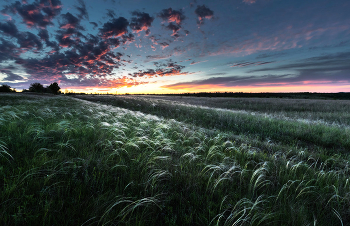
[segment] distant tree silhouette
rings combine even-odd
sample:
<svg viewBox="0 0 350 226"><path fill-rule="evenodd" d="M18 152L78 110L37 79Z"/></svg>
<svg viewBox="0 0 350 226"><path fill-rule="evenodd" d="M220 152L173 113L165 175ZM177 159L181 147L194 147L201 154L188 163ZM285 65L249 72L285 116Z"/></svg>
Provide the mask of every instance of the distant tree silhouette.
<svg viewBox="0 0 350 226"><path fill-rule="evenodd" d="M42 84L38 83L32 83L29 88L29 91L32 92L44 92L45 90Z"/></svg>
<svg viewBox="0 0 350 226"><path fill-rule="evenodd" d="M50 91L54 94L56 95L60 93L59 89L60 91L60 89L59 85L55 82L51 84L49 84L51 85L47 87L49 90Z"/></svg>
<svg viewBox="0 0 350 226"><path fill-rule="evenodd" d="M16 92L14 89L10 89L12 88L8 85L4 84L1 86L0 87L0 92Z"/></svg>

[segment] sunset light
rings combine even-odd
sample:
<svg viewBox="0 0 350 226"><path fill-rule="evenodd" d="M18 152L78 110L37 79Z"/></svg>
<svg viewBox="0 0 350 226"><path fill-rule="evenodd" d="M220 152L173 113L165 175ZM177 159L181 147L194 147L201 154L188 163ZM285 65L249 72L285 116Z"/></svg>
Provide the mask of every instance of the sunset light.
<svg viewBox="0 0 350 226"><path fill-rule="evenodd" d="M9 85L17 90L28 89L29 85L36 82L46 85L57 82L63 90L91 93L159 93L208 92L349 92L350 78L350 31L349 2L344 0L334 2L329 0L293 1L241 0L223 1L218 4L212 1L159 1L155 2L143 1L132 1L120 2L107 0L102 3L96 1L31 0L22 2L10 1L3 1L0 5L0 83Z"/></svg>

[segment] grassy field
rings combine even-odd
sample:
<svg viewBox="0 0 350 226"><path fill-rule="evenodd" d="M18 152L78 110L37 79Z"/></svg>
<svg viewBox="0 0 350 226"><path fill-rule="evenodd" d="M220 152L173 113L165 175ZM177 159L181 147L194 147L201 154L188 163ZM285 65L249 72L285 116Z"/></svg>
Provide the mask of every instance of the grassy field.
<svg viewBox="0 0 350 226"><path fill-rule="evenodd" d="M289 102L262 99L192 98L147 98L139 96L75 96L79 97L14 94L0 94L0 193L0 221L5 225L231 225L350 225L350 201L349 160L350 138L349 101L293 100Z"/></svg>

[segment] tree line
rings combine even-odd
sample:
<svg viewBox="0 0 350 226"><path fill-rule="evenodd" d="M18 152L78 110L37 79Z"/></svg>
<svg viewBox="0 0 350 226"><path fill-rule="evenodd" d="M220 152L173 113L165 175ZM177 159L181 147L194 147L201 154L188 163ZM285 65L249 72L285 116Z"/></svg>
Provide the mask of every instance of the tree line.
<svg viewBox="0 0 350 226"><path fill-rule="evenodd" d="M27 89L23 89L22 92L28 92L45 93L60 94L61 92L58 83L54 82L55 83L52 83L48 86L44 87L41 83L32 83L29 88L27 91ZM0 86L0 92L16 92L16 89L10 87L9 85L4 84Z"/></svg>

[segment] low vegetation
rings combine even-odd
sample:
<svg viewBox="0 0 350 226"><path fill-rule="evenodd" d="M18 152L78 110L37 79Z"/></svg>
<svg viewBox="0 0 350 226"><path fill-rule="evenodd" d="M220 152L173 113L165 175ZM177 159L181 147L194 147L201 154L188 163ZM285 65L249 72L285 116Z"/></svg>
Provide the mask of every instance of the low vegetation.
<svg viewBox="0 0 350 226"><path fill-rule="evenodd" d="M51 83L49 86L45 87L40 83L32 83L29 88L28 90L24 89L21 91L24 92L43 93L51 93L56 95L61 93L58 83L54 82L55 83ZM16 92L16 89L12 88L8 85L6 84L4 84L0 86L0 92Z"/></svg>
<svg viewBox="0 0 350 226"><path fill-rule="evenodd" d="M12 92L16 92L16 90L12 88L8 85L6 84L4 84L0 86L0 92L9 92L7 93Z"/></svg>
<svg viewBox="0 0 350 226"><path fill-rule="evenodd" d="M0 94L0 186L0 217L4 225L46 225L346 225L350 224L350 198L348 142L348 125L340 122L310 120L278 117L272 113L224 110L159 100L125 97L83 96L90 101L64 96L45 96Z"/></svg>

